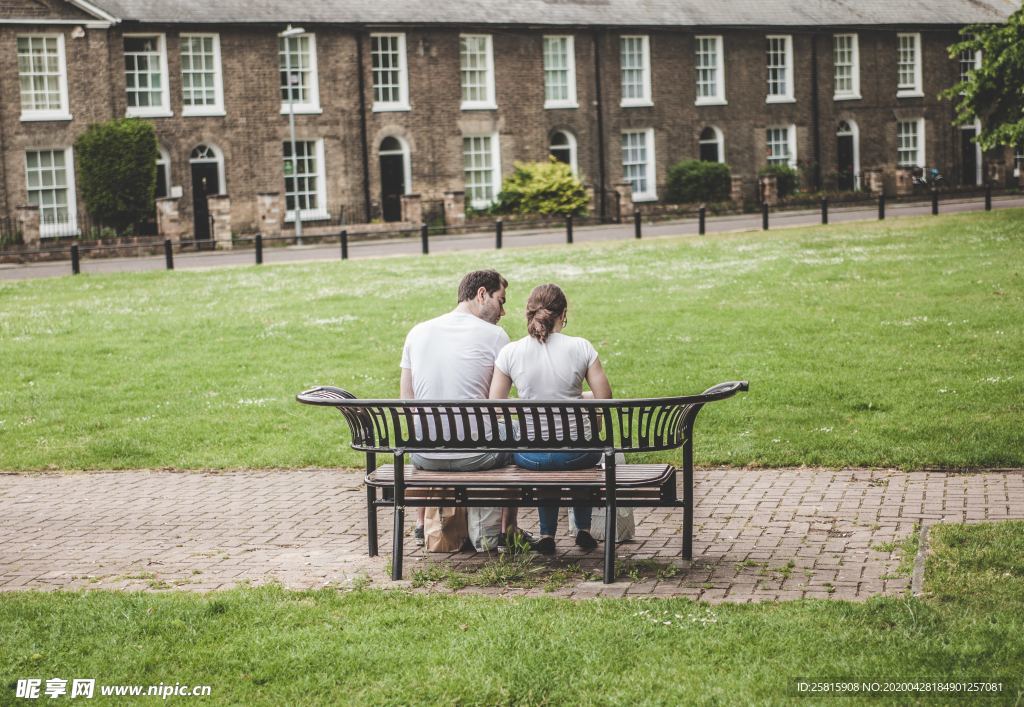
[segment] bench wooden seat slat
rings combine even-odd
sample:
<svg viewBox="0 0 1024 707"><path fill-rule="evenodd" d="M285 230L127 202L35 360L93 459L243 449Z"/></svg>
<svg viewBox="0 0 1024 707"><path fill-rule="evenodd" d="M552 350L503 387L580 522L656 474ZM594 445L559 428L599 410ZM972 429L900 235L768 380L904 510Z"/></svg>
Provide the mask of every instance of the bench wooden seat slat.
<svg viewBox="0 0 1024 707"><path fill-rule="evenodd" d="M550 486L603 487L605 483L605 471L599 468L571 471L529 471L516 466L506 466L484 471L453 472L409 469L404 472L404 483L408 486L447 486L468 488L494 486L539 487ZM626 488L640 486L660 486L674 476L675 468L666 464L621 464L616 467L616 488ZM394 465L386 464L365 476L366 483L376 486L390 486L394 484Z"/></svg>

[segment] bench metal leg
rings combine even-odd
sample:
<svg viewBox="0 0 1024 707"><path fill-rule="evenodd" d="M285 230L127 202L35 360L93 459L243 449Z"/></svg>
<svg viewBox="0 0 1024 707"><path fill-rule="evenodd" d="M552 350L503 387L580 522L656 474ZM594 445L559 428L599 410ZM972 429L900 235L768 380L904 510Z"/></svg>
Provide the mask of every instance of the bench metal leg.
<svg viewBox="0 0 1024 707"><path fill-rule="evenodd" d="M683 523L682 560L692 560L693 556L692 546L693 540L693 527L694 505L693 482L693 472L692 468L684 468L683 473L683 498L684 502Z"/></svg>
<svg viewBox="0 0 1024 707"><path fill-rule="evenodd" d="M367 493L367 520L368 552L369 556L374 557L378 555L378 538L377 515L377 508L376 504L377 496L376 487L368 485L366 489Z"/></svg>
<svg viewBox="0 0 1024 707"><path fill-rule="evenodd" d="M614 583L615 579L616 515L615 461L613 452L606 452L604 456L605 464L606 506L605 531L604 584Z"/></svg>
<svg viewBox="0 0 1024 707"><path fill-rule="evenodd" d="M402 579L403 559L404 524L404 453L396 453L394 461L394 517L393 540L392 571L392 580L398 580Z"/></svg>

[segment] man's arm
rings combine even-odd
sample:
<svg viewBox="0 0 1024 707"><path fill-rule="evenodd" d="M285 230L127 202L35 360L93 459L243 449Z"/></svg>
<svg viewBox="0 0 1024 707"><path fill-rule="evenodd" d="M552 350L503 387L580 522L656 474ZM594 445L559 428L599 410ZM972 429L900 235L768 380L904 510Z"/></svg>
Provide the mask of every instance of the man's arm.
<svg viewBox="0 0 1024 707"><path fill-rule="evenodd" d="M412 372L411 369L405 368L401 368L400 389L400 398L404 400L411 400L415 398L414 392Z"/></svg>

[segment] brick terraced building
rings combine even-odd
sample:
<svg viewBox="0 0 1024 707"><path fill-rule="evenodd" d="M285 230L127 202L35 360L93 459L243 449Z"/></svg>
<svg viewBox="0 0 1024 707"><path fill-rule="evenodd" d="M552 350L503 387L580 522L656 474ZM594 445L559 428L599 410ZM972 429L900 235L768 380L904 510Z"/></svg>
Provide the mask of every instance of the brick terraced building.
<svg viewBox="0 0 1024 707"><path fill-rule="evenodd" d="M659 201L669 165L687 158L728 162L746 197L756 199L758 171L771 162L800 166L807 187L864 189L873 172L892 190L899 167L937 167L955 184L1011 179L1021 166L1020 149L982 154L970 141L976 128L952 126L953 106L936 95L974 65L978 57L949 58L946 50L966 23L1003 21L1017 6L1008 0L754 2L731 0L710 4L687 0L535 0L441 4L391 0L222 1L194 0L4 0L0 20L0 220L38 217L43 238L75 235L85 210L75 189L73 141L91 122L136 115L154 123L160 147L158 189L163 216L178 215L177 235L209 235L208 209L217 209L236 234L265 229L267 220L290 222L298 206L304 225L402 219L403 193L480 208L491 202L516 160L564 159L595 189L594 209L608 216L615 188L627 181L634 201ZM290 158L289 111L295 109L296 159Z"/></svg>

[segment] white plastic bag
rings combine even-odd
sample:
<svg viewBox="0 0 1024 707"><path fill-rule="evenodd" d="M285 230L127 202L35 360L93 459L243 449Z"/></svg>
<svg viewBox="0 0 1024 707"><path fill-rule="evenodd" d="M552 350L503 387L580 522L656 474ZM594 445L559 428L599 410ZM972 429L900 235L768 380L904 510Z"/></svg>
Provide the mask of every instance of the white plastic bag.
<svg viewBox="0 0 1024 707"><path fill-rule="evenodd" d="M496 550L501 533L501 523L502 509L498 507L469 507L468 512L468 530L469 538L478 552Z"/></svg>

